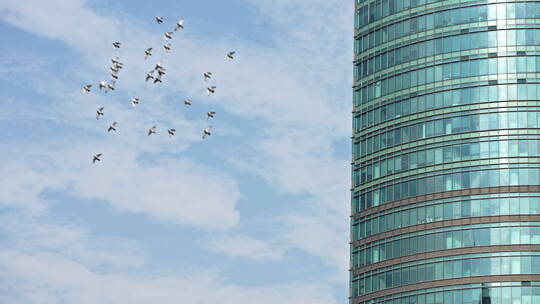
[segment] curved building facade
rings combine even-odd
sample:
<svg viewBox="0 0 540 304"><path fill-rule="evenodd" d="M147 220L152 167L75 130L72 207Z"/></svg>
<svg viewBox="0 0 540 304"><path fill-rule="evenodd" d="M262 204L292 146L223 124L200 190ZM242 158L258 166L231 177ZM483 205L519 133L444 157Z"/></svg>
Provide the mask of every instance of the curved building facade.
<svg viewBox="0 0 540 304"><path fill-rule="evenodd" d="M350 283L350 303L416 304L483 303L497 304L540 303L540 1L466 0L356 0L355 17L351 244Z"/></svg>

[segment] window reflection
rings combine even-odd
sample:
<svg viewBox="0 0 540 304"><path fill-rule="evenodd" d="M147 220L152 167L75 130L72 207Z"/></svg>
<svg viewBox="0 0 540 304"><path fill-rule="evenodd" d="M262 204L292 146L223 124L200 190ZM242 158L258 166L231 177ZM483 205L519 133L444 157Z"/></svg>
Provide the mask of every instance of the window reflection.
<svg viewBox="0 0 540 304"><path fill-rule="evenodd" d="M355 169L353 172L353 186L358 186L378 178L408 170L429 166L445 164L456 162L491 158L508 157L540 157L540 140L508 140L465 143L440 147L434 147L419 151L409 152L401 155L376 158L376 159L364 164L361 169ZM504 185L513 185L519 178L517 171L513 171L512 176L502 175L500 183ZM501 123L506 115L492 114L485 116L488 121L483 124L488 125L495 121ZM452 133L454 129L454 123L460 124L460 122L450 120L446 120L444 129ZM520 124L527 125L527 113L523 113ZM465 175L460 179L470 185L469 175ZM535 172L531 178L534 183L538 180ZM354 149L356 151L360 151L360 143L358 143ZM494 179L490 184L499 184ZM460 121L467 120L467 117L462 117ZM380 137L374 137L374 142L381 138ZM402 128L403 134L409 134ZM462 131L461 126L456 129ZM523 181L530 179L523 177ZM501 120L496 118L501 116ZM410 135L404 135L405 138Z"/></svg>
<svg viewBox="0 0 540 304"><path fill-rule="evenodd" d="M496 223L487 225L465 226L458 226L449 228L433 229L428 233L426 232L406 234L361 245L360 247L354 249L352 256L353 264L353 270L370 264L414 254L418 254L432 251L454 249L482 246L511 245L523 244L526 245L533 244L537 245L540 238L540 227L536 226L528 226L496 227Z"/></svg>
<svg viewBox="0 0 540 304"><path fill-rule="evenodd" d="M540 257L531 252L523 252L521 256L515 253L495 254L481 254L473 256L456 256L412 262L405 265L399 264L367 272L357 276L353 277L353 292L358 296L385 289L428 281L481 276L521 274L534 274L540 272ZM512 287L491 288L489 283L482 290L482 304L486 301L496 301L496 303L510 303L511 299L520 299L524 296L530 297L525 301L532 300L531 296L536 294L521 289L517 290ZM439 293L445 303L461 303L462 299L474 300L473 293L466 293L449 290Z"/></svg>
<svg viewBox="0 0 540 304"><path fill-rule="evenodd" d="M536 2L521 3L503 4L505 3L464 7L431 13L411 18L391 24L365 34L357 39L358 43L355 49L356 53L364 52L374 47L390 41L408 35L438 28L467 23L506 19L523 19L540 18L540 4ZM379 5L377 1L370 5L360 6L355 17L355 22L356 28L360 28L394 13L389 9L386 16L379 8L385 5ZM392 0L398 3L405 2L402 0Z"/></svg>

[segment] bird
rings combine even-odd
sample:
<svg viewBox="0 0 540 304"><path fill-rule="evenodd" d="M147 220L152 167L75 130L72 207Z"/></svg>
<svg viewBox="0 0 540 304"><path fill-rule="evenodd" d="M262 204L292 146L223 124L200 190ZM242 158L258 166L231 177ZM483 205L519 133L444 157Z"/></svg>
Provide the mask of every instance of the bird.
<svg viewBox="0 0 540 304"><path fill-rule="evenodd" d="M113 122L109 127L107 131L108 132L112 131L116 131L116 128L117 122Z"/></svg>
<svg viewBox="0 0 540 304"><path fill-rule="evenodd" d="M160 62L157 62L154 68L154 70L159 70L159 69L163 70L167 70L163 67L161 60Z"/></svg>
<svg viewBox="0 0 540 304"><path fill-rule="evenodd" d="M227 56L231 62L234 58L234 55L237 53L234 51L230 52L227 54Z"/></svg>
<svg viewBox="0 0 540 304"><path fill-rule="evenodd" d="M166 32L165 34L164 32L164 37L167 41L168 40L172 39L172 35L175 33L171 32Z"/></svg>
<svg viewBox="0 0 540 304"><path fill-rule="evenodd" d="M118 74L116 72L112 72L111 75L111 79L116 79L114 80L118 79Z"/></svg>
<svg viewBox="0 0 540 304"><path fill-rule="evenodd" d="M91 90L92 84L87 84L89 85L85 85L83 88L83 94L86 94L90 92Z"/></svg>
<svg viewBox="0 0 540 304"><path fill-rule="evenodd" d="M148 130L148 136L152 135L150 134L155 134L157 129L157 126L154 125L153 127Z"/></svg>
<svg viewBox="0 0 540 304"><path fill-rule="evenodd" d="M121 43L119 42L113 42L112 47L113 45L113 49L119 49L121 47Z"/></svg>
<svg viewBox="0 0 540 304"><path fill-rule="evenodd" d="M103 155L100 153L99 153L95 155L94 154L92 162L95 164L96 161L101 161L100 157Z"/></svg>
<svg viewBox="0 0 540 304"><path fill-rule="evenodd" d="M154 78L153 74L154 70L153 70L149 72L148 72L146 76L145 81L148 82L148 80L152 79Z"/></svg>
<svg viewBox="0 0 540 304"><path fill-rule="evenodd" d="M112 64L115 65L120 65L120 66L124 64L118 60L120 59L117 57L115 57L111 59Z"/></svg>
<svg viewBox="0 0 540 304"><path fill-rule="evenodd" d="M217 113L213 111L209 111L211 112L207 112L206 115L206 120L208 120L210 118L214 118L214 115Z"/></svg>
<svg viewBox="0 0 540 304"><path fill-rule="evenodd" d="M131 103L133 107L139 104L139 98L132 98L131 101Z"/></svg>
<svg viewBox="0 0 540 304"><path fill-rule="evenodd" d="M96 109L96 119L99 119L99 117L104 115L103 111L104 109L104 107L100 107L97 111Z"/></svg>
<svg viewBox="0 0 540 304"><path fill-rule="evenodd" d="M107 89L108 91L115 90L114 85L115 85L115 81L113 80L110 81L112 82L107 83Z"/></svg>
<svg viewBox="0 0 540 304"><path fill-rule="evenodd" d="M101 81L99 84L99 89L102 90L107 88L107 83L105 81Z"/></svg>
<svg viewBox="0 0 540 304"><path fill-rule="evenodd" d="M204 72L203 75L205 81L206 81L212 77L212 72Z"/></svg>
<svg viewBox="0 0 540 304"><path fill-rule="evenodd" d="M170 44L163 45L164 48L166 52L169 52L171 50L171 46L173 46L169 43Z"/></svg>
<svg viewBox="0 0 540 304"><path fill-rule="evenodd" d="M184 104L186 107L191 106L192 102L191 103L191 99L185 99L184 102Z"/></svg>
<svg viewBox="0 0 540 304"><path fill-rule="evenodd" d="M119 72L119 68L116 66L111 66L109 70L110 70L111 73L117 73Z"/></svg>
<svg viewBox="0 0 540 304"><path fill-rule="evenodd" d="M159 77L160 77L166 74L166 70L164 69L159 69L157 70L158 76Z"/></svg>
<svg viewBox="0 0 540 304"><path fill-rule="evenodd" d="M154 83L158 83L158 82L162 83L161 76L162 75L158 75L154 80Z"/></svg>
<svg viewBox="0 0 540 304"><path fill-rule="evenodd" d="M167 130L169 137L175 136L174 135L174 134L176 131L177 130L170 128L172 129L168 129L168 132Z"/></svg>
<svg viewBox="0 0 540 304"><path fill-rule="evenodd" d="M203 134L202 137L204 140L206 136L210 136L211 134L212 128L214 127L210 126L208 127L207 128L203 130Z"/></svg>
<svg viewBox="0 0 540 304"><path fill-rule="evenodd" d="M207 88L208 96L209 96L214 93L215 93L215 89L218 87L215 86L211 86Z"/></svg>
<svg viewBox="0 0 540 304"><path fill-rule="evenodd" d="M149 57L147 56L152 56L151 52L153 48L149 48L144 52L145 54L145 60Z"/></svg>
<svg viewBox="0 0 540 304"><path fill-rule="evenodd" d="M156 22L159 24L163 23L163 18L159 16L158 16L156 17L155 18Z"/></svg>
<svg viewBox="0 0 540 304"><path fill-rule="evenodd" d="M184 25L184 19L180 19L176 24L174 31L177 31L178 29L182 29L184 28L183 23Z"/></svg>

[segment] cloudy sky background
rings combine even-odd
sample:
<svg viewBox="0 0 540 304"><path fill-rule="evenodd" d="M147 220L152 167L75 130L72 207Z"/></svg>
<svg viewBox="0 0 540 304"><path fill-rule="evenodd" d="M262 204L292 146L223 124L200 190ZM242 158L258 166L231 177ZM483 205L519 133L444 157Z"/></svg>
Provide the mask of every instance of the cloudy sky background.
<svg viewBox="0 0 540 304"><path fill-rule="evenodd" d="M266 303L302 304L345 303L347 295L351 80L353 0L180 0L176 1L34 0L0 0L0 128L0 303ZM100 93L96 83L108 79L109 59L117 55L124 63L115 92ZM168 70L162 85L145 84L144 76L160 58ZM185 30L174 35L172 53L164 54L162 33L171 30L180 16L185 19ZM208 124L203 115L210 110L216 111L213 135L202 142L201 132ZM207 97L202 72L213 71L217 94ZM225 54L232 49L239 53L233 63L227 62ZM112 121L118 121L118 132L109 134L105 130ZM154 46L153 56L145 62L142 50ZM91 93L83 96L81 87L88 83L95 84ZM95 109L105 106L105 116L96 122ZM102 162L92 166L91 156L103 152ZM159 133L148 137L145 131L156 123ZM133 96L141 99L140 105L133 109L128 102ZM177 136L168 139L165 129L177 128ZM122 41L122 49L113 51L111 42ZM186 109L181 103L188 96L194 105ZM159 15L166 20L159 26L152 18Z"/></svg>

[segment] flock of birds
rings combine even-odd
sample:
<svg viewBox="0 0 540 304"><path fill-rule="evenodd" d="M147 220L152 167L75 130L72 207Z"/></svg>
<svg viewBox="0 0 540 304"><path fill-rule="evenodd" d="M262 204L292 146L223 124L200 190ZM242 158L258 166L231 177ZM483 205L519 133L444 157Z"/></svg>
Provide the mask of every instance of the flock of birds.
<svg viewBox="0 0 540 304"><path fill-rule="evenodd" d="M119 72L123 68L123 64L117 56L111 59L112 64L109 68L111 79L110 81L101 81L98 85L99 90L105 92L114 91ZM166 73L167 69L162 65L164 64L160 61L155 64L154 69L146 73L145 82L153 81L154 84L158 83L162 83L162 78ZM176 31L184 29L184 20L180 19L175 25L174 31L166 32L162 35L166 42L163 46L166 53L170 52L172 48L170 41ZM212 126L210 125L202 131L202 138L204 139L212 134ZM152 56L153 47L149 47L144 52L144 59L146 60ZM209 97L216 92L216 85L211 85L206 88ZM108 126L107 132L113 132L117 131L117 122L114 122ZM157 133L157 124L148 129L147 137ZM97 120L104 115L104 107L101 107L96 110L96 118ZM91 162L95 163L101 161L102 153L94 154ZM204 72L202 76L205 82L211 79L213 75L212 72ZM92 84L88 84L83 87L83 94L91 93ZM112 48L116 50L122 47L122 42L116 41L112 43ZM236 52L231 50L226 56L230 62L234 59ZM215 117L216 111L208 111L206 114L206 120ZM136 97L131 99L131 105L134 107L139 104L140 99ZM174 136L176 131L173 127L166 130L169 137ZM188 97L183 102L185 107L191 106L192 102ZM164 18L157 16L155 19L158 25L164 23Z"/></svg>

